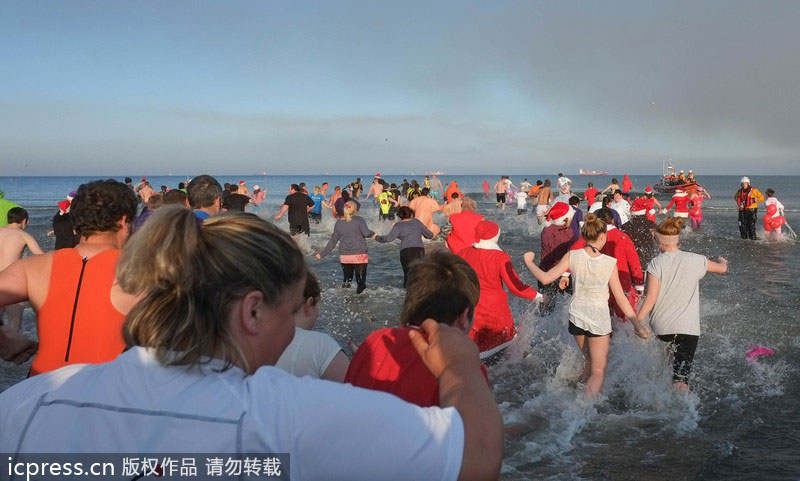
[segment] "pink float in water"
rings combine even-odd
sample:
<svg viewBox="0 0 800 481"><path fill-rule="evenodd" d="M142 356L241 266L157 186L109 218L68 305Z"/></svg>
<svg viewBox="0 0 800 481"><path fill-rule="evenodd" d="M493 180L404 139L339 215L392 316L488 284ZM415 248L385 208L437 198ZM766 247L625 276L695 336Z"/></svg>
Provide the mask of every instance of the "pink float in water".
<svg viewBox="0 0 800 481"><path fill-rule="evenodd" d="M754 346L749 348L746 357L750 359L758 359L759 357L772 355L774 352L773 350L763 347Z"/></svg>

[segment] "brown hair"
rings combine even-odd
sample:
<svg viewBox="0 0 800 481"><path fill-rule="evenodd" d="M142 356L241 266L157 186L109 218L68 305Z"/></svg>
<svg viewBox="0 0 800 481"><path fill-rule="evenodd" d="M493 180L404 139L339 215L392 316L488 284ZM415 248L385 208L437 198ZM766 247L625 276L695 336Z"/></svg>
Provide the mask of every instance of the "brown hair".
<svg viewBox="0 0 800 481"><path fill-rule="evenodd" d="M602 234L606 233L607 229L606 223L594 214L590 212L584 219L584 223L581 229L581 236L587 241L594 241Z"/></svg>
<svg viewBox="0 0 800 481"><path fill-rule="evenodd" d="M186 207L188 198L187 194L181 190L177 189L173 189L166 193L163 197L164 205L178 205Z"/></svg>
<svg viewBox="0 0 800 481"><path fill-rule="evenodd" d="M682 218L672 217L665 220L660 224L658 225L657 230L658 233L664 235L679 235L681 231L683 224Z"/></svg>
<svg viewBox="0 0 800 481"><path fill-rule="evenodd" d="M228 321L230 305L248 292L260 291L268 305L276 305L284 301L287 292L305 277L306 269L300 250L288 234L255 215L247 213L228 213L208 219L200 225L191 210L175 206L167 206L157 210L141 229L142 234L133 236L124 248L117 265L116 274L118 283L124 291L142 297L126 317L123 332L127 344L152 348L161 365L197 366L214 356L225 361L225 370L237 363L249 372L245 357L233 338Z"/></svg>
<svg viewBox="0 0 800 481"><path fill-rule="evenodd" d="M408 274L408 285L401 315L401 325L417 326L430 317L440 323L451 325L465 309L468 309L468 316L471 320L480 295L480 284L476 273L464 259L445 251L437 251L413 262Z"/></svg>
<svg viewBox="0 0 800 481"><path fill-rule="evenodd" d="M309 270L306 273L306 283L304 289L303 296L304 300L312 299L312 305L318 304L321 298L321 289L316 274Z"/></svg>

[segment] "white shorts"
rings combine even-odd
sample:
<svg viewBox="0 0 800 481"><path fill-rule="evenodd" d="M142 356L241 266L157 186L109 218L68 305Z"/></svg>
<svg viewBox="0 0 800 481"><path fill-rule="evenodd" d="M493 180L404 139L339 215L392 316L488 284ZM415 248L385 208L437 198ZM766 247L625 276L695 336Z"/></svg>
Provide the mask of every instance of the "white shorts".
<svg viewBox="0 0 800 481"><path fill-rule="evenodd" d="M549 208L549 206L547 205L537 205L536 208L536 213L537 217L543 217Z"/></svg>

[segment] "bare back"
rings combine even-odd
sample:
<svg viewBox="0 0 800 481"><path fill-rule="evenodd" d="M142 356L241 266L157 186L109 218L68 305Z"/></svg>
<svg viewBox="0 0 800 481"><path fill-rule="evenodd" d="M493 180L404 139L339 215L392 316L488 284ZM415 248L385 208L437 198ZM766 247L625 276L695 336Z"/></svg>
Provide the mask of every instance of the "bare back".
<svg viewBox="0 0 800 481"><path fill-rule="evenodd" d="M23 230L17 227L11 226L0 227L0 272L4 269L21 258L25 247L28 246L30 250L33 254L42 254L43 252L34 238Z"/></svg>

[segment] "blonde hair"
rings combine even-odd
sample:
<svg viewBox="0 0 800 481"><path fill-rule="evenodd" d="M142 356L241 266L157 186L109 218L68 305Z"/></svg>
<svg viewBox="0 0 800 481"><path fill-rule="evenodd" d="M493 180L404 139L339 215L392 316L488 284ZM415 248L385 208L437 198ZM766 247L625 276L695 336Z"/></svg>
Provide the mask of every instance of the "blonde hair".
<svg viewBox="0 0 800 481"><path fill-rule="evenodd" d="M225 362L224 370L237 363L249 372L246 361L231 332L227 319L231 303L251 291L261 291L267 304L274 305L282 302L288 289L304 278L306 270L301 252L289 236L275 226L252 214L246 213L229 213L213 217L200 224L192 211L176 206L165 206L154 213L145 225L126 245L120 257L116 271L117 280L122 290L142 297L128 314L122 331L127 344L155 349L157 358L162 365L200 365L212 356Z"/></svg>
<svg viewBox="0 0 800 481"><path fill-rule="evenodd" d="M657 233L664 235L679 235L681 231L683 225L683 221L681 218L673 217L665 220L657 226Z"/></svg>
<svg viewBox="0 0 800 481"><path fill-rule="evenodd" d="M476 212L477 208L477 204L475 200L467 197L465 197L462 202L462 210L470 211L472 212Z"/></svg>
<svg viewBox="0 0 800 481"><path fill-rule="evenodd" d="M584 219L584 223L581 229L581 236L587 241L594 241L602 234L607 233L607 226L605 222L593 213L589 213Z"/></svg>
<svg viewBox="0 0 800 481"><path fill-rule="evenodd" d="M358 208L355 203L351 201L347 201L343 208L343 217L345 221L350 222L353 216L358 212Z"/></svg>
<svg viewBox="0 0 800 481"><path fill-rule="evenodd" d="M321 192L321 187L319 186L315 186L314 189L314 194L320 194Z"/></svg>

